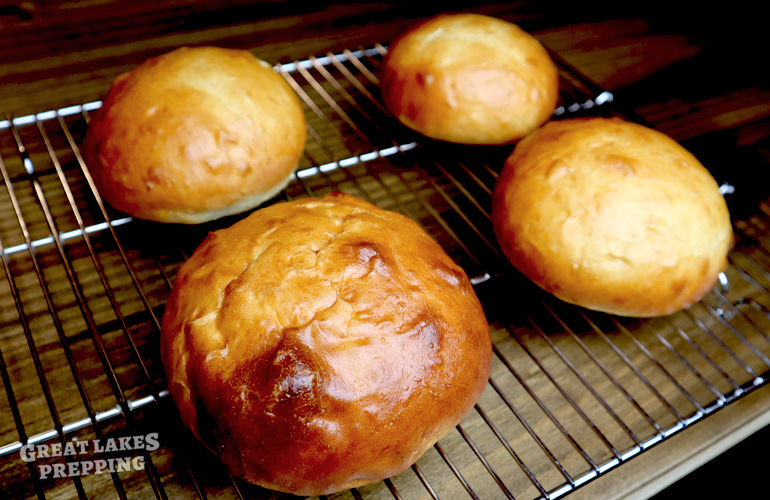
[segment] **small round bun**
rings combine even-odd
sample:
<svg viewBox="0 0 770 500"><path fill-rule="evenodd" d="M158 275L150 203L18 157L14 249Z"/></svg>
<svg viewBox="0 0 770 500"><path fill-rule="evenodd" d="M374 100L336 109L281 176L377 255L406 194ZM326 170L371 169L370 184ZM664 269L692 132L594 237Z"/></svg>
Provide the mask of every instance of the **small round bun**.
<svg viewBox="0 0 770 500"><path fill-rule="evenodd" d="M713 286L727 264L726 258L733 241L731 221L725 201L715 180L696 158L668 136L648 128L616 118L588 118L552 121L519 142L506 162L493 193L492 220L500 245L514 266L538 285L563 300L587 308L630 317L662 316L688 307L702 298Z"/></svg>
<svg viewBox="0 0 770 500"><path fill-rule="evenodd" d="M466 275L414 221L402 215L386 211L351 196L340 194L280 203L259 210L230 227L210 234L180 269L162 321L161 353L170 389L184 423L219 456L234 475L264 487L300 495L326 494L380 480L405 470L470 411L487 383L492 355L489 328L482 308Z"/></svg>
<svg viewBox="0 0 770 500"><path fill-rule="evenodd" d="M386 57L380 85L382 97L386 106L403 124L428 137L454 143L473 144L506 144L521 138L550 118L556 106L559 90L558 72L548 53L536 39L515 25L496 18L475 14L448 14L432 18L407 31L392 44Z"/></svg>
<svg viewBox="0 0 770 500"><path fill-rule="evenodd" d="M114 207L135 217L154 221L194 224L249 210L278 194L285 186L302 153L306 138L305 117L299 100L285 80L268 65L247 51L209 47L182 48L149 60L115 79L90 123L81 150L94 182L102 197Z"/></svg>

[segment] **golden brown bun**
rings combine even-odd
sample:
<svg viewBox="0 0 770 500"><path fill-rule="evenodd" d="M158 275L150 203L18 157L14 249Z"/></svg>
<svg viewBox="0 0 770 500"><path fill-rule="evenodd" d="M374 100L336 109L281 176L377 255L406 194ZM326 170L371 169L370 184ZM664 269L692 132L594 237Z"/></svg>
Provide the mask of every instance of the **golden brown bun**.
<svg viewBox="0 0 770 500"><path fill-rule="evenodd" d="M185 424L222 459L232 473L258 485L302 495L329 493L386 478L407 468L440 437L452 429L476 402L488 379L491 354L490 335L485 315L466 275L417 224L405 216L383 210L351 196L337 193L320 198L281 203L263 208L230 227L211 234L181 268L162 321L161 352L170 389Z"/></svg>
<svg viewBox="0 0 770 500"><path fill-rule="evenodd" d="M726 257L732 243L732 226L726 203L715 180L696 158L668 136L648 128L618 119L591 118L550 122L521 141L507 161L494 189L492 215L493 225L503 250L515 267L541 287L564 300L588 308L624 316L643 317L665 315L687 307L701 299L712 287L727 264Z"/></svg>
<svg viewBox="0 0 770 500"><path fill-rule="evenodd" d="M114 207L135 217L162 222L199 223L248 210L275 196L287 183L304 147L306 135L305 117L298 99L284 79L267 64L246 51L208 47L178 49L147 61L115 80L89 125L81 150L100 195Z"/></svg>
<svg viewBox="0 0 770 500"><path fill-rule="evenodd" d="M439 15L420 24L405 33L392 44L386 58L380 85L383 101L392 113L405 125L428 137L457 143L478 144L504 144L519 139L550 118L556 106L559 89L557 69L546 51L536 39L515 25L496 18L475 14Z"/></svg>

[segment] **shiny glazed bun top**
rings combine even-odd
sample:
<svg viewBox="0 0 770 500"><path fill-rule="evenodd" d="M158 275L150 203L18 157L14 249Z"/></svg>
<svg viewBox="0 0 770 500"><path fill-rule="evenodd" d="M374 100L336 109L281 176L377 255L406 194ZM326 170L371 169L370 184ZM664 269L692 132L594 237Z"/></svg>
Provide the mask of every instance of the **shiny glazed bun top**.
<svg viewBox="0 0 770 500"><path fill-rule="evenodd" d="M114 207L135 217L162 222L199 223L248 210L275 196L286 184L303 151L306 136L305 117L297 96L283 78L270 66L247 51L209 47L183 48L148 60L115 80L104 98L102 107L94 113L81 149L87 165L101 196Z"/></svg>
<svg viewBox="0 0 770 500"><path fill-rule="evenodd" d="M493 225L502 249L514 265L537 284L563 300L589 308L625 316L660 316L685 308L701 299L712 287L727 264L727 254L732 244L732 226L726 203L715 180L693 155L668 136L646 127L619 119L590 118L552 121L519 142L506 163L494 189L492 213Z"/></svg>
<svg viewBox="0 0 770 500"><path fill-rule="evenodd" d="M393 114L405 125L428 137L451 142L473 144L505 144L519 139L550 118L556 106L559 90L558 72L548 53L536 39L514 24L492 17L475 14L446 14L429 19L406 32L391 45L384 63L380 85L383 101Z"/></svg>
<svg viewBox="0 0 770 500"><path fill-rule="evenodd" d="M418 225L406 216L386 211L346 194L334 194L323 197L280 203L259 210L229 228L212 233L181 268L162 320L161 352L171 392L185 424L224 461L233 474L268 488L304 495L328 493L383 479L407 468L472 408L487 383L491 353L489 329L482 309L466 275Z"/></svg>

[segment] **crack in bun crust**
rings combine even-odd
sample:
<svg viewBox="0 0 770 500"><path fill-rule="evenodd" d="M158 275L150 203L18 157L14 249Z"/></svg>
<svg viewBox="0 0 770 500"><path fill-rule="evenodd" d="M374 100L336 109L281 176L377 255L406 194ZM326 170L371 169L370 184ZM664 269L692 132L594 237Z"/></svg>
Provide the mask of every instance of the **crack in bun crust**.
<svg viewBox="0 0 770 500"><path fill-rule="evenodd" d="M217 453L233 474L267 488L303 495L325 494L380 480L407 469L425 450L452 429L476 402L487 383L491 357L491 341L485 315L466 275L414 221L397 213L385 211L347 194L333 194L267 206L230 227L210 234L180 269L162 321L161 352L170 389L184 423L211 449Z"/></svg>

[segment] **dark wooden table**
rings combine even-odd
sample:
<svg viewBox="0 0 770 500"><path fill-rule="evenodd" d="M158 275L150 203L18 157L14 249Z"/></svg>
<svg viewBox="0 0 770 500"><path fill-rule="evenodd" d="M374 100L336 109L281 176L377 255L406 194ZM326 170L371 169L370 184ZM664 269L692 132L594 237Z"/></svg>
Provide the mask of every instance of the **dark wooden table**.
<svg viewBox="0 0 770 500"><path fill-rule="evenodd" d="M729 2L716 7L701 5L672 12L673 2L645 2L644 6L622 7L619 2L575 3L522 1L499 3L444 2L352 3L268 1L264 2L195 0L163 2L113 0L73 2L31 0L0 3L0 120L98 100L115 77L146 59L184 45L211 45L247 49L269 62L287 62L333 51L386 44L414 23L442 11L464 10L497 16L519 24L539 38L550 49L604 89L613 91L617 101L642 119L688 146L697 146L706 165L741 191L749 201L732 206L736 218L756 208L758 202L767 199L770 162L770 79L766 75L768 42L760 11L748 2ZM576 491L570 498L643 498L655 493L770 422L770 390L763 389L603 477ZM760 487L764 478L740 478L746 488ZM760 457L767 442L758 442L753 449ZM696 483L705 479L690 475Z"/></svg>

